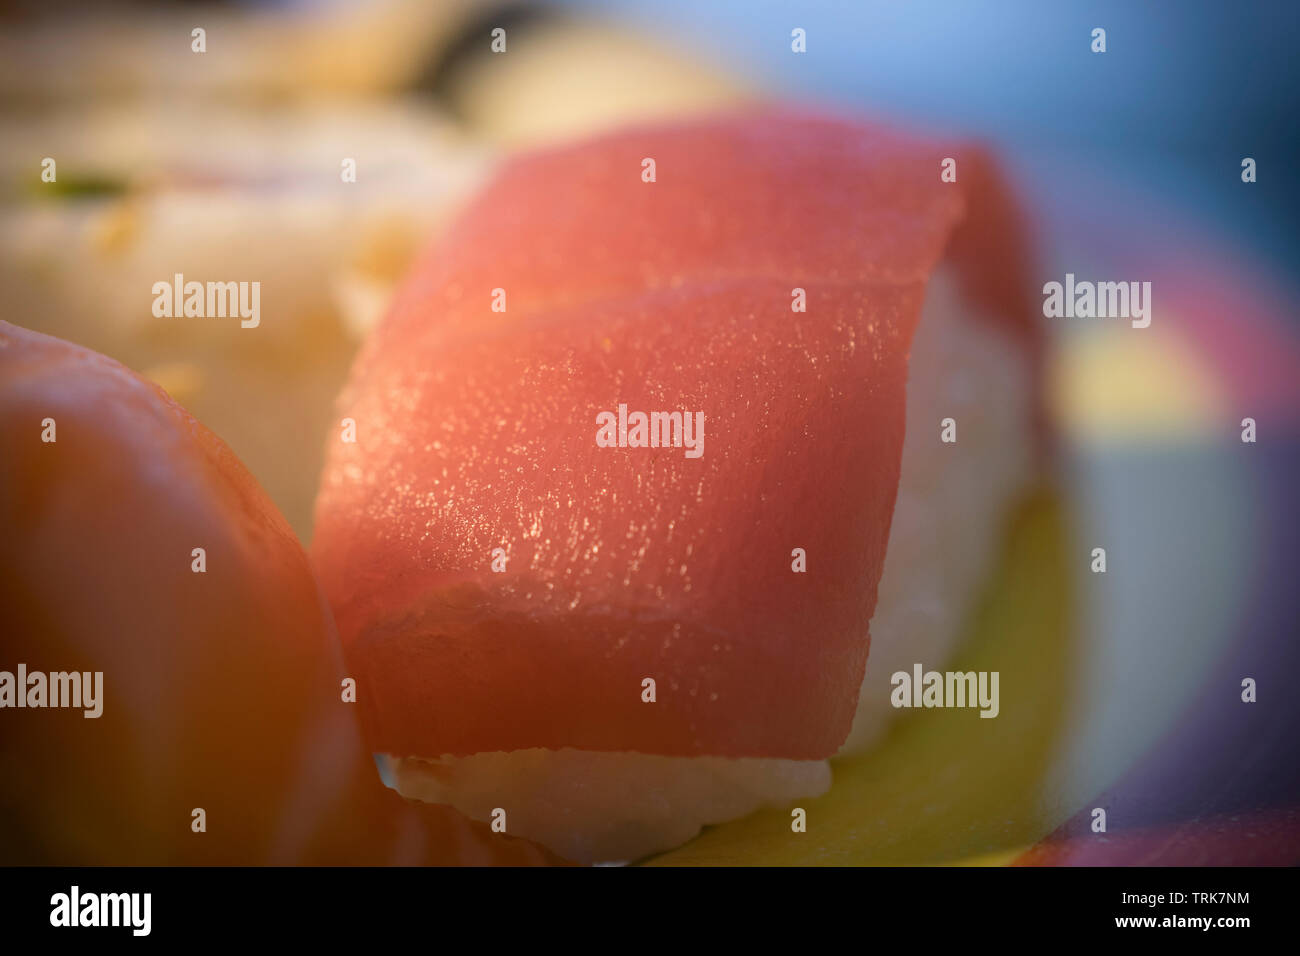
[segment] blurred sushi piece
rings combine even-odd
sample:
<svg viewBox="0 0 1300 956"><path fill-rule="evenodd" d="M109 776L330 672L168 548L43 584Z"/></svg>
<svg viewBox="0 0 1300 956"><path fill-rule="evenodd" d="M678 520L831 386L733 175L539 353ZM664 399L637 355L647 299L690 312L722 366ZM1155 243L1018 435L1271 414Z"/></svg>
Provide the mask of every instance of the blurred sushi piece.
<svg viewBox="0 0 1300 956"><path fill-rule="evenodd" d="M599 11L566 12L554 6L535 3L489 4L460 25L453 39L438 49L415 84L435 95L446 110L475 135L495 144L516 148L574 139L622 126L658 120L680 120L747 102L756 95L753 82L719 64L714 53L680 48L601 17Z"/></svg>
<svg viewBox="0 0 1300 956"><path fill-rule="evenodd" d="M32 706L36 684L19 688L29 705L18 710L8 681L0 750L0 865L540 863L548 856L521 841L504 841L448 809L415 806L382 787L341 690L344 668L333 626L302 547L262 489L225 444L158 388L104 355L0 321L0 617L0 670L70 675L74 706ZM92 717L87 696L97 686Z"/></svg>
<svg viewBox="0 0 1300 956"><path fill-rule="evenodd" d="M435 233L489 171L493 153L469 141L435 110L415 103L349 106L325 104L251 110L210 105L200 112L170 102L5 116L0 161L4 215L0 217L0 289L19 322L110 355L162 385L226 440L249 465L305 540L320 463L321 436L331 427L330 408L363 330L374 321L420 244ZM239 316L158 316L154 286L179 275L186 281L259 283L259 316L246 327ZM54 159L54 181L41 181L41 157ZM355 163L355 182L344 179L348 161Z"/></svg>
<svg viewBox="0 0 1300 956"><path fill-rule="evenodd" d="M289 4L213 2L186 5L100 2L69 10L39 3L13 19L0 34L0 89L15 101L30 105L65 101L82 102L89 96L148 99L160 94L194 100L240 100L253 103L307 96L360 97L391 93L409 83L481 3L464 0L369 0L359 3L340 0L303 0ZM194 30L204 30L202 54L195 52Z"/></svg>
<svg viewBox="0 0 1300 956"><path fill-rule="evenodd" d="M880 127L778 110L762 110L634 130L513 159L416 269L358 359L338 411L357 422L356 443L332 441L317 506L313 558L359 684L363 724L399 791L485 819L503 809L510 828L580 862L627 861L684 842L704 826L828 788L832 754L870 741L888 719L891 670L942 663L998 543L1000 516L1034 475L1041 341L1025 302L1024 250L1013 205L979 150L930 142ZM704 413L702 455L673 448L600 447L599 414L620 408ZM958 184L940 181L941 158L960 156ZM940 441L947 418L957 422L957 443ZM645 158L655 160L655 181L643 180Z"/></svg>

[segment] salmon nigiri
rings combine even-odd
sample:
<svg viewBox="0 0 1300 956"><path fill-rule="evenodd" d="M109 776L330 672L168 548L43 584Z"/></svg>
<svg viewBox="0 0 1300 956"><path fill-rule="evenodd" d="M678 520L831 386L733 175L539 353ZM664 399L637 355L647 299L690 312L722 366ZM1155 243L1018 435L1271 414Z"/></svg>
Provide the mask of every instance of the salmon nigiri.
<svg viewBox="0 0 1300 956"><path fill-rule="evenodd" d="M996 541L998 516L1031 472L1038 340L1025 306L1016 218L983 155L871 126L782 110L613 133L596 141L524 155L509 164L417 268L354 365L318 499L312 556L338 625L371 747L383 756L388 782L407 795L454 806L583 862L630 860L689 839L702 826L828 788L830 755L868 742L889 716L889 672L946 656ZM958 181L940 175L951 158Z"/></svg>

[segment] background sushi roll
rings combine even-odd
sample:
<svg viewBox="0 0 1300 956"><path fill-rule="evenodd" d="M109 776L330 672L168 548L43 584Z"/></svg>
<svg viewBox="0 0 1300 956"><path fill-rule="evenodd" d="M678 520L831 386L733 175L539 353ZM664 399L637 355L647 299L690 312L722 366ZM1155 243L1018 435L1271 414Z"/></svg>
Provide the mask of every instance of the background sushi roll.
<svg viewBox="0 0 1300 956"><path fill-rule="evenodd" d="M357 442L332 443L317 507L313 557L359 683L367 735L398 790L484 818L503 809L512 829L579 861L630 860L689 838L701 826L828 787L828 759L849 739L867 741L886 716L874 701L860 709L872 614L886 612L886 660L948 652L1005 508L1031 471L1038 344L1026 314L1015 216L982 155L966 149L957 184L941 181L940 162L953 148L835 119L768 110L610 135L593 142L531 154L510 163L419 267L363 349L339 408L357 423ZM598 412L617 408L705 410L708 448L696 459L675 448L602 448L595 439ZM939 412L968 426L955 447L941 444ZM950 614L926 615L934 600L962 605ZM897 495L906 509L897 536L890 532ZM974 529L953 521L973 508L980 514ZM926 285L946 254L950 276ZM979 540L954 550L954 534Z"/></svg>
<svg viewBox="0 0 1300 956"><path fill-rule="evenodd" d="M492 153L467 141L436 110L414 103L245 108L210 105L200 113L172 102L152 100L143 103L86 105L50 115L11 115L0 118L0 208L0 286L14 314L39 330L108 354L161 385L225 439L254 471L301 538L306 539L320 460L320 436L333 425L329 409L361 336L426 236L435 232L489 170ZM181 301L158 303L156 283L171 285L181 283L233 283L258 290L256 315L222 307L197 316L181 314ZM40 182L36 173L42 156L55 161L53 182ZM343 180L347 158L355 162L355 182Z"/></svg>

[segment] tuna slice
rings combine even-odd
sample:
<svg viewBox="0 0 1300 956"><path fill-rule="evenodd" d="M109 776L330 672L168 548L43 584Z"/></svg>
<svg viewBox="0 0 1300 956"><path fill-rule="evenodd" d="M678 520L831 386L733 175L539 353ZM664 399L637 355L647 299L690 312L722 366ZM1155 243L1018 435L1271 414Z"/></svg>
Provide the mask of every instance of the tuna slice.
<svg viewBox="0 0 1300 956"><path fill-rule="evenodd" d="M930 275L943 255L984 332L1012 343L1026 369L1038 347L1020 294L1023 254L1009 206L979 151L935 144L876 127L779 110L634 131L513 160L421 263L358 358L339 410L356 431L332 442L318 503L312 553L357 682L363 723L375 752L429 758L539 749L819 761L842 746L854 721L899 482L908 404L908 353ZM682 447L604 447L597 441L598 415L631 411L704 413L702 455ZM941 181L941 160L958 158L958 182ZM806 573L793 571L795 548L806 553Z"/></svg>

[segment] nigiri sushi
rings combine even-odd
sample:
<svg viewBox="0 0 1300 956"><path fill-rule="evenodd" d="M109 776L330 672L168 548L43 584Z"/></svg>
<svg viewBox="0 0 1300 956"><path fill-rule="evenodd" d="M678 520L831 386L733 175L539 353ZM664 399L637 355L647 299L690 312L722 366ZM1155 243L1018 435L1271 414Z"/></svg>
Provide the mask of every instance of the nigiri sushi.
<svg viewBox="0 0 1300 956"><path fill-rule="evenodd" d="M521 156L508 163L418 266L360 353L338 407L346 429L332 440L317 502L312 558L338 625L368 738L389 783L405 795L453 806L580 862L631 861L688 840L703 826L826 791L833 754L869 743L889 719L889 673L943 658L959 639L961 619L996 546L1000 512L1033 476L1039 339L1024 298L1024 248L1009 199L984 155L874 126L777 108L638 129ZM698 425L699 455L686 454L678 423ZM956 159L957 182L940 177L944 159Z"/></svg>

